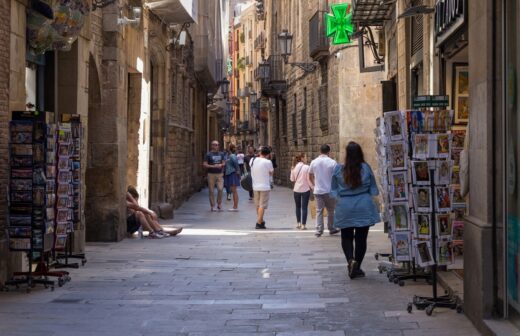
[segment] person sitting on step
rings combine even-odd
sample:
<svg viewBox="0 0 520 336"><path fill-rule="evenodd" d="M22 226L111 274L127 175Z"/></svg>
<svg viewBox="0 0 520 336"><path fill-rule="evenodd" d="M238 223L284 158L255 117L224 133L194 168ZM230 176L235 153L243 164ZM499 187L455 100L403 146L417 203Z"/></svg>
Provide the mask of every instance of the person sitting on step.
<svg viewBox="0 0 520 336"><path fill-rule="evenodd" d="M132 235L141 228L145 231L149 232L148 238L156 239L178 235L182 230L182 228L177 228L170 231L166 232L158 222L158 218L154 211L148 209L140 206L138 202L139 195L135 187L131 186L128 186L126 197L127 209L127 231L128 235Z"/></svg>

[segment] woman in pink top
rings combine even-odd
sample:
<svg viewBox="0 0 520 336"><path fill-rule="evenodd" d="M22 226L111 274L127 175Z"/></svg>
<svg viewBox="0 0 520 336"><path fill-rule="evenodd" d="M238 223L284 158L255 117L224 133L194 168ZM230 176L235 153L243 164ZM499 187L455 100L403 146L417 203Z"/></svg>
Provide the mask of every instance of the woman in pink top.
<svg viewBox="0 0 520 336"><path fill-rule="evenodd" d="M291 182L294 182L294 198L296 207L297 229L306 230L306 225L308 209L308 205L311 192L312 184L309 177L309 165L307 165L307 158L305 153L294 156L293 161L290 178Z"/></svg>

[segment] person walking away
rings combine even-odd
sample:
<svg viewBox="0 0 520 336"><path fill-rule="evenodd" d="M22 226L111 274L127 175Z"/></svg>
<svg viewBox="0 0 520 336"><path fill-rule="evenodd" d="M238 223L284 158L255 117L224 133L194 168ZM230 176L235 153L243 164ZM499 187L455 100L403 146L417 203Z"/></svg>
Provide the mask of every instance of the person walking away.
<svg viewBox="0 0 520 336"><path fill-rule="evenodd" d="M372 197L379 194L372 168L364 161L364 155L361 146L354 142L349 142L346 148L346 155L344 165L338 165L335 169L332 181L332 195L336 197L337 203L335 214L334 227L341 229L341 242L342 248L348 263L348 274L351 279L358 277L366 276L361 267L367 248L367 239L370 226L374 225L380 221L380 216L376 205Z"/></svg>
<svg viewBox="0 0 520 336"><path fill-rule="evenodd" d="M210 203L211 211L222 211L221 207L224 183L223 180L223 168L225 164L225 153L219 151L219 142L215 140L211 142L211 149L206 155L204 160L203 165L207 170L209 193L209 199ZM217 199L215 205L214 189L216 185L217 189Z"/></svg>
<svg viewBox="0 0 520 336"><path fill-rule="evenodd" d="M253 146L249 146L248 145L247 154L244 158L245 168L246 170L250 175L251 171L251 166L250 168L251 160L253 160L255 157L255 150ZM253 190L250 190L249 193L249 200L253 200L253 196L254 196Z"/></svg>
<svg viewBox="0 0 520 336"><path fill-rule="evenodd" d="M240 170L240 174L241 176L244 175L244 160L245 156L241 148L239 148L238 151L237 157Z"/></svg>
<svg viewBox="0 0 520 336"><path fill-rule="evenodd" d="M336 161L329 157L330 150L330 146L324 143L320 148L320 156L312 161L310 165L309 173L311 184L314 185L314 194L316 201L316 208L317 212L316 221L316 229L315 236L320 238L324 230L324 220L323 212L326 207L328 214L328 219L327 224L330 236L337 233L340 231L333 227L335 202L334 198L330 197L332 175L337 164Z"/></svg>
<svg viewBox="0 0 520 336"><path fill-rule="evenodd" d="M307 158L305 153L302 153L294 156L290 177L291 182L294 182L293 190L296 209L297 229L306 230L306 225L308 209L308 205L310 197L311 190L313 186L310 180L309 173L310 168L307 164Z"/></svg>
<svg viewBox="0 0 520 336"><path fill-rule="evenodd" d="M277 164L275 152L273 150L271 146L268 147L271 153L270 152L269 159L271 160L273 167L273 169L275 169L279 166ZM274 172L272 177L271 175L270 184L271 189L275 188L274 187Z"/></svg>
<svg viewBox="0 0 520 336"><path fill-rule="evenodd" d="M260 156L252 159L250 163L251 167L251 175L253 183L254 199L257 212L257 219L255 229L266 229L264 218L265 211L268 207L269 195L271 189L270 182L270 178L273 173L273 169L272 162L268 159L270 152L268 147L262 147L260 151Z"/></svg>
<svg viewBox="0 0 520 336"><path fill-rule="evenodd" d="M229 145L229 155L226 161L224 177L224 183L226 187L230 189L233 196L233 207L227 211L238 211L238 201L239 201L237 188L240 184L240 169L237 156L235 153L236 152L236 148L234 144Z"/></svg>

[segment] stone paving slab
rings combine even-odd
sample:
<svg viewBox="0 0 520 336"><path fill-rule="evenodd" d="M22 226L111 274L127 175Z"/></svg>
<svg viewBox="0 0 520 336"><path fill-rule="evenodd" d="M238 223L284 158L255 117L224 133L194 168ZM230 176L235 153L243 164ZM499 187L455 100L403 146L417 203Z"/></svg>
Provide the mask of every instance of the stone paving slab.
<svg viewBox="0 0 520 336"><path fill-rule="evenodd" d="M367 274L367 278L351 280L346 276L346 264L341 250L339 237L325 234L320 238L314 238L311 222L307 231L295 231L291 190L276 187L272 194L266 220L268 231L254 231L254 206L241 191L240 212L209 212L206 190L193 196L186 204L175 212L175 220L163 223L168 226L183 226L185 231L179 236L160 240L128 239L119 243L96 243L87 245L88 262L85 267L71 271L72 281L52 292L37 286L30 295L18 290L0 294L0 336L91 336L127 335L132 336L203 336L219 335L304 336L387 335L391 336L434 335L479 335L465 315L439 308L431 318L418 310L408 315L406 305L414 295L430 295L431 287L419 282L400 287L390 283L385 276L378 273L373 253L389 249L389 242L380 225L373 226L369 235L369 250L363 266Z"/></svg>

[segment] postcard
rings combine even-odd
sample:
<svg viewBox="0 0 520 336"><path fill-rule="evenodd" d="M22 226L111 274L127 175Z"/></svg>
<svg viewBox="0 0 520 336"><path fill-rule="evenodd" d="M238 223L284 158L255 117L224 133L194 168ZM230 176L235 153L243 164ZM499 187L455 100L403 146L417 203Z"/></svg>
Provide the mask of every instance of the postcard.
<svg viewBox="0 0 520 336"><path fill-rule="evenodd" d="M435 261L433 259L433 255L430 241L417 241L415 244L416 250L417 262L421 267L425 267L430 266L435 264Z"/></svg>
<svg viewBox="0 0 520 336"><path fill-rule="evenodd" d="M411 229L410 220L410 215L409 211L408 202L403 202L401 203L395 203L391 205L391 209L393 216L391 217L392 231L396 232L399 231L407 231Z"/></svg>
<svg viewBox="0 0 520 336"><path fill-rule="evenodd" d="M414 201L415 211L418 212L431 212L432 210L432 198L431 191L430 187L418 187L414 188Z"/></svg>
<svg viewBox="0 0 520 336"><path fill-rule="evenodd" d="M393 235L394 250L394 254L395 260L399 262L404 261L411 261L410 244L411 243L410 238L410 231L404 231L402 232L395 232Z"/></svg>
<svg viewBox="0 0 520 336"><path fill-rule="evenodd" d="M452 195L449 187L436 187L435 190L435 203L436 211L441 212L448 212L452 210Z"/></svg>
<svg viewBox="0 0 520 336"><path fill-rule="evenodd" d="M408 194L407 171L401 171L399 172L394 172L390 173L391 191L391 201L393 202L406 201L408 198Z"/></svg>
<svg viewBox="0 0 520 336"><path fill-rule="evenodd" d="M430 214L422 213L415 213L414 215L415 221L414 219L415 225L415 233L417 238L420 238L427 239L431 238L431 218Z"/></svg>
<svg viewBox="0 0 520 336"><path fill-rule="evenodd" d="M429 166L427 161L414 161L413 160L412 165L413 185L430 185L431 181L430 177L430 173Z"/></svg>
<svg viewBox="0 0 520 336"><path fill-rule="evenodd" d="M440 239L451 238L452 230L452 219L450 215L451 214L436 214L437 235Z"/></svg>

